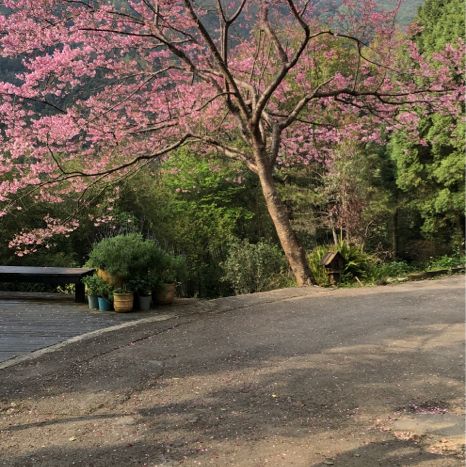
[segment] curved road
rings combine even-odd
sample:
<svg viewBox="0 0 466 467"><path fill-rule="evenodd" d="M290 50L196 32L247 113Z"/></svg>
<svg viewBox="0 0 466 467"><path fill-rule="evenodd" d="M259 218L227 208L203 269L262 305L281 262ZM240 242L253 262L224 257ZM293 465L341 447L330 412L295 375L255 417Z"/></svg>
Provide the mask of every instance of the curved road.
<svg viewBox="0 0 466 467"><path fill-rule="evenodd" d="M464 375L464 278L456 277L384 287L330 291L298 289L211 301L209 312L158 322L141 324L74 343L59 350L0 371L0 465L15 466L119 466L138 465L159 466L197 465L228 466L422 466L463 466L461 447L464 429L462 418Z"/></svg>

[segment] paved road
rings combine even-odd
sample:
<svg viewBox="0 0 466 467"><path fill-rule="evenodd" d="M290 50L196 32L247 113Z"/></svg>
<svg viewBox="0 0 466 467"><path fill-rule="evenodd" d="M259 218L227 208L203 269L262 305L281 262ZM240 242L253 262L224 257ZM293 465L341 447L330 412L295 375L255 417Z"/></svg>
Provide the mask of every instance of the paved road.
<svg viewBox="0 0 466 467"><path fill-rule="evenodd" d="M0 371L0 464L11 466L119 466L138 465L159 466L198 465L227 466L400 466L463 466L458 443L464 431L462 420L464 376L464 284L461 276L379 288L330 291L303 289L214 301L209 312L156 323L140 325L68 346L52 354Z"/></svg>

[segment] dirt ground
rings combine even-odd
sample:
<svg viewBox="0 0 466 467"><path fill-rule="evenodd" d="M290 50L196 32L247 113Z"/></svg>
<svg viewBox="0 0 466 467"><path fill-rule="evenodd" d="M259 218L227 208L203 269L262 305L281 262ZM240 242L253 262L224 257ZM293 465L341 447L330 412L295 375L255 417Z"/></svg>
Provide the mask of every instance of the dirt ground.
<svg viewBox="0 0 466 467"><path fill-rule="evenodd" d="M11 466L179 466L364 466L464 466L462 445L464 441L463 397L464 383L464 281L460 275L446 278L384 287L323 291L315 288L297 289L213 301L196 313L153 323L143 323L76 342L40 357L0 370L0 465Z"/></svg>

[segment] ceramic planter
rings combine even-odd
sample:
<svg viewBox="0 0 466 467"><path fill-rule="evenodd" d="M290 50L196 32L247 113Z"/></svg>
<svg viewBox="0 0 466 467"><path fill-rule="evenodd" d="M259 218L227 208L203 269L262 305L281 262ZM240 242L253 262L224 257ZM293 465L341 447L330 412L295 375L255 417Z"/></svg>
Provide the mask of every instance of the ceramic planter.
<svg viewBox="0 0 466 467"><path fill-rule="evenodd" d="M98 299L97 295L88 295L88 299L89 309L93 310L94 309L99 309Z"/></svg>
<svg viewBox="0 0 466 467"><path fill-rule="evenodd" d="M99 311L111 311L112 309L112 303L107 298L103 297L98 297L98 305Z"/></svg>

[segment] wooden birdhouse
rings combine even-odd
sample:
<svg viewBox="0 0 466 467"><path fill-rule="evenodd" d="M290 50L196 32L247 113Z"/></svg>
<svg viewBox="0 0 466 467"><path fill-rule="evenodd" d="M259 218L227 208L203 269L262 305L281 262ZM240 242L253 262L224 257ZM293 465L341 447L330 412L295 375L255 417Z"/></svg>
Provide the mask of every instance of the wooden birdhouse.
<svg viewBox="0 0 466 467"><path fill-rule="evenodd" d="M322 259L320 264L324 266L326 270L327 275L329 276L329 280L330 284L335 285L340 281L342 273L344 269L345 263L344 257L338 252L327 252Z"/></svg>

